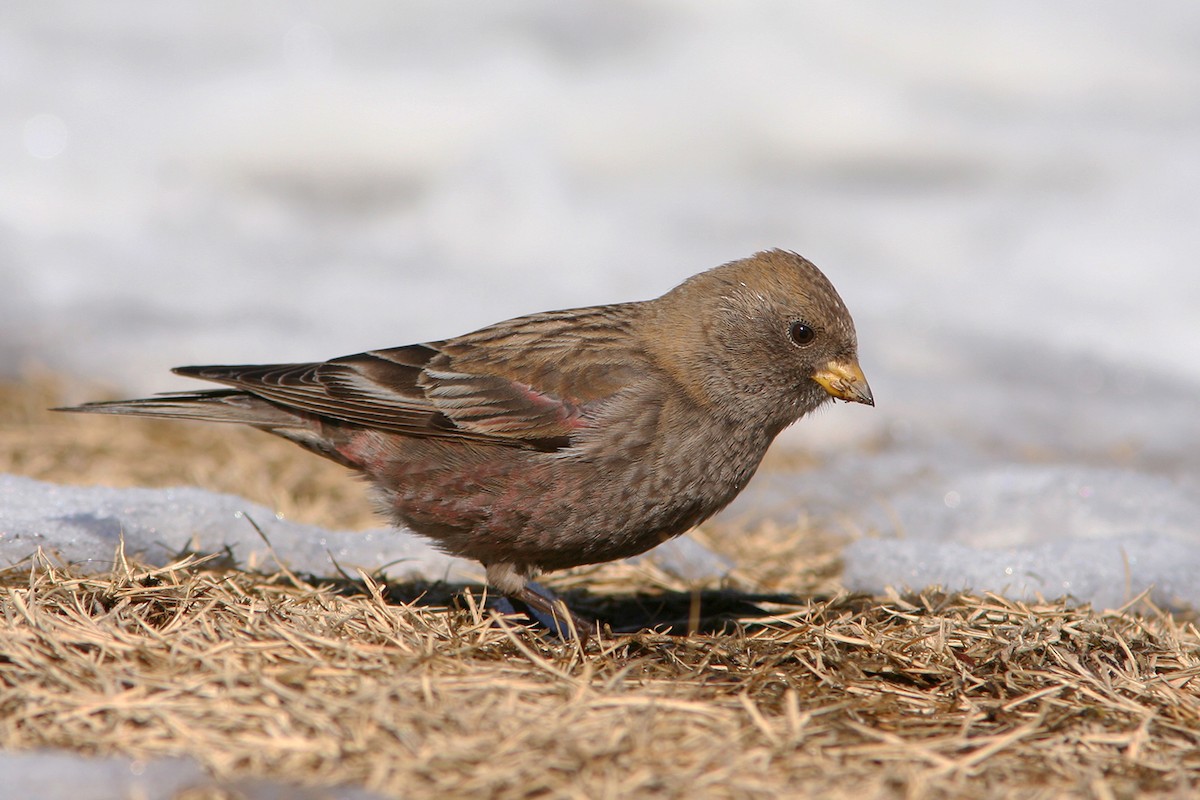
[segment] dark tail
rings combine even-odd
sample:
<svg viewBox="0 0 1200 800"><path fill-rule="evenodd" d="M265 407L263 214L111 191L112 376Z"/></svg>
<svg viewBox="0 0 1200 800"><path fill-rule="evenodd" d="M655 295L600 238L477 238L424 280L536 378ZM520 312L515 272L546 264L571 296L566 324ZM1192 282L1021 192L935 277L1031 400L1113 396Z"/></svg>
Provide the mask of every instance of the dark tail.
<svg viewBox="0 0 1200 800"><path fill-rule="evenodd" d="M51 409L64 412L126 415L215 422L241 423L269 430L281 428L310 427L305 418L247 392L229 389L166 393L147 398L118 401L89 403L77 406Z"/></svg>
<svg viewBox="0 0 1200 800"><path fill-rule="evenodd" d="M173 419L246 424L291 441L317 454L353 469L362 469L362 464L345 453L344 447L351 432L332 422L328 424L313 415L300 411L293 411L247 392L231 389L167 393L148 398L119 401L89 403L77 406L51 409L66 412L140 416Z"/></svg>

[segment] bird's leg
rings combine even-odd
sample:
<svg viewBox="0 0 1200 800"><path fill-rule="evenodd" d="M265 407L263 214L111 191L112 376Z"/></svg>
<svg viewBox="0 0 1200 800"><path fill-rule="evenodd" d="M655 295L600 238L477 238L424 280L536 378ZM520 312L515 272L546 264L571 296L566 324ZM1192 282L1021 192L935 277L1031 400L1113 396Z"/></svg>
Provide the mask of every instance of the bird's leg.
<svg viewBox="0 0 1200 800"><path fill-rule="evenodd" d="M577 638L585 644L591 635L597 631L597 622L577 614L561 599L544 587L534 582L528 582L520 593L510 598L524 604L531 615L535 616L537 620L558 634L562 639Z"/></svg>
<svg viewBox="0 0 1200 800"><path fill-rule="evenodd" d="M594 620L575 614L564 601L556 596L548 589L530 581L526 572L511 564L491 564L486 566L488 582L512 601L521 605L529 616L549 629L563 639L577 638L585 644L590 635L597 631L597 624Z"/></svg>

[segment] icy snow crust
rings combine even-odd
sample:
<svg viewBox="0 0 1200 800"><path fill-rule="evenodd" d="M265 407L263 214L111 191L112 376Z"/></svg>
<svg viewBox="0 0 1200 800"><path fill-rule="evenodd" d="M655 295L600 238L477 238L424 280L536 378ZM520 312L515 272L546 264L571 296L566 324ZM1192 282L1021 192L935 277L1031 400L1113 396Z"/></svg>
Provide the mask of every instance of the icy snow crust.
<svg viewBox="0 0 1200 800"><path fill-rule="evenodd" d="M845 581L849 587L874 592L887 585L917 589L934 584L948 588L985 590L1020 598L1072 596L1104 608L1117 608L1149 588L1151 599L1162 607L1200 606L1200 508L1194 483L1186 486L1170 480L1129 471L1108 469L1010 465L920 481L916 486L879 500L866 522L874 531L891 532L891 537L858 539L847 548Z"/></svg>
<svg viewBox="0 0 1200 800"><path fill-rule="evenodd" d="M5 786L6 796L14 798L39 798L43 800L126 800L170 800L202 789L212 794L225 794L250 800L384 800L381 795L355 788L339 787L313 789L264 780L247 779L228 782L218 782L209 777L199 763L187 758L164 758L149 760L138 760L121 757L85 757L70 753L45 750L29 752L0 752L0 785Z"/></svg>

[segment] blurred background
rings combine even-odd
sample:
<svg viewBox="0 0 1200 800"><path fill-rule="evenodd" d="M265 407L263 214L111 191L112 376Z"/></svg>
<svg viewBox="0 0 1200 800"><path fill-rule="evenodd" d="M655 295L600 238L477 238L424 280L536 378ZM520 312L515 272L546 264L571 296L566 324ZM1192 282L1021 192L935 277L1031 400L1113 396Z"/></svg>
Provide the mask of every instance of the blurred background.
<svg viewBox="0 0 1200 800"><path fill-rule="evenodd" d="M452 335L524 312L656 296L690 274L771 246L796 250L821 266L839 288L858 322L861 354L879 408L837 407L790 431L787 441L834 453L888 448L1011 459L1101 462L1171 473L1195 468L1200 455L1200 277L1200 6L1190 2L839 3L599 2L414 3L60 2L7 2L0 30L0 371L11 378L39 367L129 393L189 387L166 371L178 364L307 360Z"/></svg>

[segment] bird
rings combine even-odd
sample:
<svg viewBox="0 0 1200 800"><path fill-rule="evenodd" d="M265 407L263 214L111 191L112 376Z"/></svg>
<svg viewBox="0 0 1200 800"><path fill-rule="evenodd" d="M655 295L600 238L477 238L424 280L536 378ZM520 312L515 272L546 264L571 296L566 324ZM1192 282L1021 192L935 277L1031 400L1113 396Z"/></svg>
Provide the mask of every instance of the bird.
<svg viewBox="0 0 1200 800"><path fill-rule="evenodd" d="M179 367L173 372L223 386L138 399L89 403L55 410L244 424L283 438L366 476L378 505L394 523L423 536L450 554L479 561L493 589L585 638L596 626L532 582L541 573L635 556L691 529L725 507L746 487L779 432L834 398L874 406L874 398L858 361L856 332L851 316L832 284L812 262L791 251L772 249L701 272L655 299L528 314L449 339L376 350L310 363Z"/></svg>

